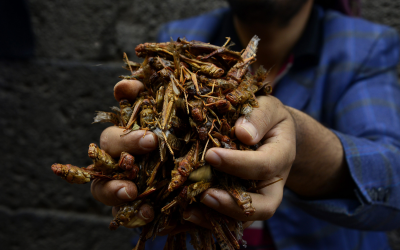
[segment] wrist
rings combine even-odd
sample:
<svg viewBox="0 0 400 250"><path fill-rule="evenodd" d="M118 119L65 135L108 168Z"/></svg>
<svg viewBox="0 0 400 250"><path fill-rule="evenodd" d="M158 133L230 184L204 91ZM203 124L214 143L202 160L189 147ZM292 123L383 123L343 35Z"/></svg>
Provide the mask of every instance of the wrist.
<svg viewBox="0 0 400 250"><path fill-rule="evenodd" d="M354 185L351 178L344 156L343 146L337 136L330 130L306 114L290 107L286 107L288 111L292 116L296 131L296 156L287 181L286 183L288 188L300 195L312 198L323 198L348 196L346 192L350 186Z"/></svg>

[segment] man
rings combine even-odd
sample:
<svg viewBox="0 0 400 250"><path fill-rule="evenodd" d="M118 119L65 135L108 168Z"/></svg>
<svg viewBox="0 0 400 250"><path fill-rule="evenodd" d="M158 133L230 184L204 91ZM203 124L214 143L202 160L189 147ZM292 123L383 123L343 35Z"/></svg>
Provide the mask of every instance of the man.
<svg viewBox="0 0 400 250"><path fill-rule="evenodd" d="M400 196L398 191L400 176L400 90L396 76L396 67L399 57L399 42L397 34L393 30L358 19L350 18L314 4L313 0L228 0L231 9L217 10L199 17L170 23L161 29L160 40L185 36L189 40L201 40L221 45L227 35L244 47L255 33L261 38L257 54L258 61L252 65L254 70L261 65L271 70L270 79L274 86L273 96L259 97L260 108L254 110L248 120L242 118L237 121L235 133L239 140L250 145L260 142L264 145L256 152L236 151L218 148L209 149L205 159L216 169L244 178L260 180L260 186L283 177L283 181L260 189L260 194L251 194L256 211L252 217L246 217L227 193L221 190L209 189L201 195L201 203L233 218L244 221L247 227L254 221L265 221L263 229L252 243L261 247L253 249L387 249L388 245L385 232L375 232L397 228L400 221ZM156 148L156 136L149 134L142 138L142 130L120 139L121 129L112 127L105 130L101 137L101 147L115 157L123 150L136 154L148 152ZM108 205L117 205L137 196L134 184L121 181L101 182L92 184L92 192L95 198ZM114 88L116 99L133 98L144 88L138 81L121 81ZM184 219L205 227L209 226L200 211L195 206L185 210ZM153 214L150 207L142 207L137 216L137 226L151 221ZM271 234L273 241L267 240Z"/></svg>

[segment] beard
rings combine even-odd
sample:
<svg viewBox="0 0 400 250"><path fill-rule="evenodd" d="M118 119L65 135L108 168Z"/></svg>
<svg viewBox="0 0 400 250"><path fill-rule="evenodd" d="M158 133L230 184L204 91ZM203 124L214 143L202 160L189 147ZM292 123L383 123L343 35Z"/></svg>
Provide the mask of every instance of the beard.
<svg viewBox="0 0 400 250"><path fill-rule="evenodd" d="M298 13L305 3L306 3L310 0L227 0L229 4L234 15L236 15L242 22L251 23L270 23L275 22L279 25L286 26L293 17Z"/></svg>

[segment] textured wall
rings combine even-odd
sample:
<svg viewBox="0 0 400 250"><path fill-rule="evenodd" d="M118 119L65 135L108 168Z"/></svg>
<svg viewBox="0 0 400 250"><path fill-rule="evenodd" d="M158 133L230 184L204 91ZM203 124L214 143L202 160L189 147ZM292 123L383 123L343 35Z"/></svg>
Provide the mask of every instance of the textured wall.
<svg viewBox="0 0 400 250"><path fill-rule="evenodd" d="M83 1L75 0L67 1L57 0L53 1L45 0L31 0L32 19L37 40L37 56L43 58L49 58L83 60L120 60L122 52L134 55L134 49L137 44L151 41L155 41L159 25L168 21L189 17L226 5L225 1L197 0L118 0L114 1L100 0L89 0Z"/></svg>
<svg viewBox="0 0 400 250"><path fill-rule="evenodd" d="M112 96L113 86L118 80L117 76L125 72L120 68L122 51L126 51L133 58L135 45L142 42L155 40L158 26L164 22L197 14L226 5L225 1L199 0L118 0L114 1L98 0L72 1L51 0L30 0L30 7L32 22L36 40L36 57L28 61L0 61L0 145L2 164L2 173L0 177L0 219L3 223L0 229L0 243L3 249L129 249L129 240L134 232L122 228L110 233L107 228L111 218L109 209L93 199L90 194L89 185L71 185L54 176L50 169L51 164L58 162L84 166L90 163L87 153L88 143L97 142L101 131L108 125L90 125L95 110L107 110L109 106L117 105ZM364 0L364 16L374 21L390 25L400 30L400 2L391 0ZM400 249L400 235L392 231L390 235L395 249Z"/></svg>
<svg viewBox="0 0 400 250"><path fill-rule="evenodd" d="M396 28L400 34L400 1L396 0L362 0L362 16L365 18L374 22L381 23ZM388 232L389 238L391 242L393 249L400 250L400 230ZM398 71L400 76L400 65L398 65Z"/></svg>

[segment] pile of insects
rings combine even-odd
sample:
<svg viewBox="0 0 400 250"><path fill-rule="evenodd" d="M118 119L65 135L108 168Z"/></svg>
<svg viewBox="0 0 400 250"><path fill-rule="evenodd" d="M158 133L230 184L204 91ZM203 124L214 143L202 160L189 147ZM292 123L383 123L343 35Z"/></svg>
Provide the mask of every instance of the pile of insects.
<svg viewBox="0 0 400 250"><path fill-rule="evenodd" d="M257 181L242 179L213 169L204 159L206 151L213 147L221 147L233 150L256 150L258 145L247 146L235 138L235 123L240 116L249 116L253 108L259 107L255 94L271 94L271 89L266 80L268 73L262 66L252 73L249 66L255 62L259 38L255 35L242 52L236 52L229 49L230 38L222 47L196 41L188 41L184 39L163 43L146 43L138 45L135 50L138 57L144 58L143 63L134 63L124 54L125 66L132 74L128 76L120 76L124 79L136 79L144 84L144 91L138 95L134 103L122 99L119 103L119 107L112 107L112 112L97 112L94 123L110 122L125 129L121 137L135 130L152 131L158 138L159 150L143 155L133 156L126 152L122 152L119 159L114 159L94 143L89 144L88 154L94 163L84 169L72 165L52 164L54 173L71 183L83 184L95 179L116 180L130 180L136 184L139 194L135 200L122 205L109 227L113 230L121 225L128 226L142 204L149 204L154 208L155 216L153 221L144 226L135 249L144 249L146 240L156 237L159 231L171 229L185 223L182 216L183 212L189 204L194 203L200 194L211 187L226 190L242 209L245 215L250 216L255 212L249 192L258 192ZM214 237L222 249L239 249L241 244L245 245L242 223L207 208L203 208L204 215L212 225L212 229L196 227L187 232L191 235L191 243L196 250L215 249ZM169 235L164 249L186 249L186 232Z"/></svg>

